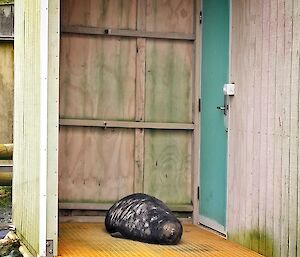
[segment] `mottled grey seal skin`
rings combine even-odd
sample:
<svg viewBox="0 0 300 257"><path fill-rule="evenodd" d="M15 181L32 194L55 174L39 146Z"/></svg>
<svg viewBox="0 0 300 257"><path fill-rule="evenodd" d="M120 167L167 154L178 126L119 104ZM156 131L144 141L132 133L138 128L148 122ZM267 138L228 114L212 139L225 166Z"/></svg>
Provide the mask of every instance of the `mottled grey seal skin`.
<svg viewBox="0 0 300 257"><path fill-rule="evenodd" d="M172 245L176 244L180 241L183 231L181 223L164 203L156 198L142 193L137 193L124 197L113 205L109 210L106 216L105 221L106 230L113 236L117 234L122 237L133 240L156 244L165 244Z"/></svg>

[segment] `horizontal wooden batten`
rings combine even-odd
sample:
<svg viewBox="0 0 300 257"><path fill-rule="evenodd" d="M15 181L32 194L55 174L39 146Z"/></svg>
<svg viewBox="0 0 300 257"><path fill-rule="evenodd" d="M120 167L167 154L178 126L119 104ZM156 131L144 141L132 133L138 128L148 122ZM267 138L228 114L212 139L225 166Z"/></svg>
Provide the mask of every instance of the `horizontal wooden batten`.
<svg viewBox="0 0 300 257"><path fill-rule="evenodd" d="M178 33L171 33L149 32L133 30L113 29L98 28L94 27L80 26L62 26L61 31L63 33L83 34L88 35L94 35L117 36L125 37L144 38L162 39L183 40L195 41L195 36L194 34Z"/></svg>
<svg viewBox="0 0 300 257"><path fill-rule="evenodd" d="M105 221L105 217L103 216L60 216L59 218L59 222L62 223L72 223L76 222L89 223L104 223ZM190 218L179 218L180 222L183 224L190 224L192 223Z"/></svg>
<svg viewBox="0 0 300 257"><path fill-rule="evenodd" d="M192 123L159 123L151 122L117 121L110 121L98 120L76 119L60 119L58 123L62 126L70 126L91 127L116 128L130 128L151 129L159 129L180 130L194 130L194 124Z"/></svg>
<svg viewBox="0 0 300 257"><path fill-rule="evenodd" d="M105 211L109 209L113 204L114 203L74 203L60 202L59 205L59 209L76 210L96 210ZM193 210L193 206L190 204L179 204L181 205L175 204L169 204L168 206L172 211L177 212L192 212Z"/></svg>
<svg viewBox="0 0 300 257"><path fill-rule="evenodd" d="M11 164L0 164L0 173L3 172L12 172L13 170L13 165Z"/></svg>
<svg viewBox="0 0 300 257"><path fill-rule="evenodd" d="M76 222L81 223L104 223L105 219L105 217L103 216L60 216L59 219L59 223L72 223Z"/></svg>
<svg viewBox="0 0 300 257"><path fill-rule="evenodd" d="M0 43L2 41L6 41L13 42L14 41L14 37L12 36L0 36Z"/></svg>

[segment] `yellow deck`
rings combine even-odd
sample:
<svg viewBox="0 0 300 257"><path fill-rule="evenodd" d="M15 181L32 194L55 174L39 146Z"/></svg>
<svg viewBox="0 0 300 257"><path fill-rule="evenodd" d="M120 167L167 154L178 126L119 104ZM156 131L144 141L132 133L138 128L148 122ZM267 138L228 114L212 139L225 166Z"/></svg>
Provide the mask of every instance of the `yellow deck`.
<svg viewBox="0 0 300 257"><path fill-rule="evenodd" d="M164 246L148 244L129 240L114 238L109 235L106 231L103 223L63 223L59 225L59 255L63 257L91 257L102 256L119 257L123 256L142 257L154 257L167 256L171 257L182 256L221 256L233 257L262 256L251 251L200 228L193 225L184 225L184 232L180 244L173 246Z"/></svg>

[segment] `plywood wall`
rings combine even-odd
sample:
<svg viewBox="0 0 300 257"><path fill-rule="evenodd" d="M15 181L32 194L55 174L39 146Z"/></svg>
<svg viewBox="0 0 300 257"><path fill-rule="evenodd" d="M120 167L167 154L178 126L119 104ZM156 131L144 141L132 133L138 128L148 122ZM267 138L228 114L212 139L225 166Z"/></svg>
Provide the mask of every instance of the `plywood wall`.
<svg viewBox="0 0 300 257"><path fill-rule="evenodd" d="M60 118L88 119L130 121L135 120L135 96L136 58L136 39L115 37L111 38L102 37L62 34L61 40L60 63ZM59 188L59 202L113 202L120 198L133 192L134 184L134 139L135 131L131 129L110 129L79 127L60 127ZM61 2L62 26L69 26L75 25L101 27L129 29L136 29L136 1L74 1L66 0Z"/></svg>
<svg viewBox="0 0 300 257"><path fill-rule="evenodd" d="M185 39L186 35L194 37L194 3L189 0L180 1L142 0L117 1L79 0L63 0L61 4L61 16L62 28L60 50L60 118L66 121L73 119L80 120L82 125L87 124L89 120L105 122L112 121L116 124L126 121L131 127L108 128L83 126L74 127L61 124L60 129L59 182L59 202L85 203L92 202L102 204L112 203L124 196L134 192L145 192L158 197L169 204L191 206L192 198L192 131L174 129L174 123L186 123L194 126L193 98L195 94L194 83L194 41ZM99 30L108 29L112 31L126 32L127 36L95 35L83 32L92 27ZM153 130L150 124L147 129L134 127L138 122L168 126L168 130ZM167 38L170 34L184 37L179 40ZM68 28L77 28L77 33L69 33Z"/></svg>
<svg viewBox="0 0 300 257"><path fill-rule="evenodd" d="M300 151L299 147L300 81L300 67L299 63L300 41L300 2L296 0L232 0L232 11L231 66L230 80L236 84L236 94L232 99L230 105L229 147L228 188L228 233L229 239L239 242L266 256L300 256Z"/></svg>

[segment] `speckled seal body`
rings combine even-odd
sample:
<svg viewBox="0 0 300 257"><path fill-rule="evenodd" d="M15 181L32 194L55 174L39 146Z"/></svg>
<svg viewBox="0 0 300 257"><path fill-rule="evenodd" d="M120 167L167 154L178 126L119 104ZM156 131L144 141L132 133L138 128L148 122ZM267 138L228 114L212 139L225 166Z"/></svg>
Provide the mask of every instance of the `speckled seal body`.
<svg viewBox="0 0 300 257"><path fill-rule="evenodd" d="M183 229L181 223L164 203L156 198L142 193L137 193L124 197L113 205L109 210L106 216L105 221L106 230L111 234L118 234L123 237L128 239L157 244L177 244L181 238Z"/></svg>

